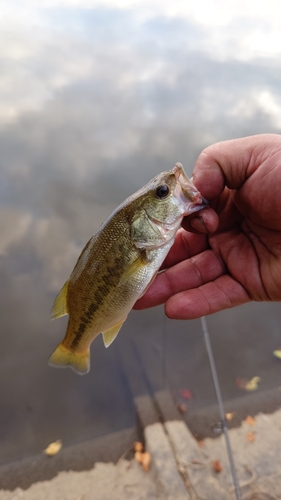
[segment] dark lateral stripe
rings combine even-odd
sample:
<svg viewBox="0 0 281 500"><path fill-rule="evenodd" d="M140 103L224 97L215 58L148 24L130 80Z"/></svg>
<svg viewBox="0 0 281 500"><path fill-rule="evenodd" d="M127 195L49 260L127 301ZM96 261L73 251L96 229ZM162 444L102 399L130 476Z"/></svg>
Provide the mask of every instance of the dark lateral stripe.
<svg viewBox="0 0 281 500"><path fill-rule="evenodd" d="M71 344L70 348L73 350L78 346L84 334L87 327L92 321L95 313L104 303L107 298L109 292L111 288L115 288L116 284L119 280L120 271L116 277L116 271L121 270L123 266L124 262L124 258L121 254L120 257L115 257L113 265L108 267L105 274L100 277L100 284L95 291L91 302L87 309L83 314L80 319L79 327Z"/></svg>

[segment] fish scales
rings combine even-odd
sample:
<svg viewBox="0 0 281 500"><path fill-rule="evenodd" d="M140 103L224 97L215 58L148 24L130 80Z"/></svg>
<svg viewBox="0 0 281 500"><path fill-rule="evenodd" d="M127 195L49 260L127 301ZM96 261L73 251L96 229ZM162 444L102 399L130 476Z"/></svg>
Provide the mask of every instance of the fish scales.
<svg viewBox="0 0 281 500"><path fill-rule="evenodd" d="M69 313L69 320L65 336L50 358L50 364L57 366L69 366L79 373L88 373L90 364L89 355L89 346L96 336L103 332L104 345L108 346L113 341L137 299L142 295L156 275L172 244L183 217L206 207L206 202L184 172L182 165L176 164L172 170L158 175L143 188L123 202L102 225L95 235L90 239L81 253L70 277L55 300L53 311L53 318Z"/></svg>
<svg viewBox="0 0 281 500"><path fill-rule="evenodd" d="M96 259L96 263L99 271L99 278L88 280L88 274L92 264L92 258L84 263L82 254L73 275L73 279L70 278L68 292L68 308L70 309L76 304L77 296L81 297L81 301L84 305L84 312L78 317L76 321L71 323L68 331L73 334L67 336L64 345L71 349L76 348L79 350L79 344L87 326L90 324L96 311L98 311L99 317L99 322L96 317L95 328L96 332L92 329L89 333L90 339L95 332L97 336L103 328L107 328L111 323L110 318L112 314L115 318L117 307L121 312L126 304L127 293L130 292L124 287L117 301L112 292L118 284L122 274L124 266L129 265L132 260L134 261L141 252L135 250L131 244L129 255L124 254L124 244L128 237L129 227L124 228L122 224L122 220L126 214L122 212L116 215L104 229L101 234L101 238L96 238L91 246L93 255L103 255L102 259ZM87 339L83 338L82 352ZM106 243L111 235L110 242L105 249Z"/></svg>

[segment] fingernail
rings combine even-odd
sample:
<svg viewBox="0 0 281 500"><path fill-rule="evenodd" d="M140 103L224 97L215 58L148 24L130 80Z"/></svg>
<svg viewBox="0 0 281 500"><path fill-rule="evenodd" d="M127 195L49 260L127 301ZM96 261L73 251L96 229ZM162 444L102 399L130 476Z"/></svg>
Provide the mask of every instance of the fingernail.
<svg viewBox="0 0 281 500"><path fill-rule="evenodd" d="M202 217L198 216L193 218L192 219L190 222L191 227L195 230L199 232L208 233L208 230L206 226Z"/></svg>

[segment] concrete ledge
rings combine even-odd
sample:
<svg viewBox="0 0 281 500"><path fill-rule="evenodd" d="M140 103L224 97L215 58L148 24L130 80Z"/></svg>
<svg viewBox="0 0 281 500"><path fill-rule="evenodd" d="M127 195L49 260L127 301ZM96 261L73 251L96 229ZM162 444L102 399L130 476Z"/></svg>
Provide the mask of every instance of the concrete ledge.
<svg viewBox="0 0 281 500"><path fill-rule="evenodd" d="M180 414L176 407L175 403L171 396L170 392L166 391L162 390L164 391L158 391L154 393L154 397L155 403L161 415L161 418L163 422L167 421L176 420L182 420L183 418L182 414Z"/></svg>
<svg viewBox="0 0 281 500"><path fill-rule="evenodd" d="M14 491L0 490L0 496L1 500L165 500L158 494L156 486L150 475L143 471L139 464L133 460L129 461L122 459L115 465L112 463L98 463L89 471L69 471L59 472L57 476L49 481L38 482L32 485L26 490L17 487Z"/></svg>
<svg viewBox="0 0 281 500"><path fill-rule="evenodd" d="M131 428L118 432L93 440L91 440L62 448L58 455L51 458L42 453L39 455L0 466L0 489L12 490L17 487L25 489L35 482L52 479L58 472L71 470L76 471L81 471L90 470L96 462L116 462L126 452L133 447L133 442L138 439L137 433L135 428Z"/></svg>
<svg viewBox="0 0 281 500"><path fill-rule="evenodd" d="M244 396L238 397L232 400L224 401L225 412L228 413L235 412L233 419L228 422L228 428L238 428L248 415L254 416L260 413L270 414L281 408L281 387L272 389L261 391L259 390L252 393L247 392ZM214 438L218 437L214 433L212 429L213 424L220 421L218 405L214 403L214 405L197 410L192 410L192 408L184 415L184 419L193 435L197 436L201 439L208 437Z"/></svg>
<svg viewBox="0 0 281 500"><path fill-rule="evenodd" d="M142 431L148 426L153 424L159 422L161 416L157 413L155 405L151 397L147 395L139 396L134 399L134 404L138 422Z"/></svg>
<svg viewBox="0 0 281 500"><path fill-rule="evenodd" d="M177 410L174 402L169 392L165 391L155 393L155 400L161 412L167 437L174 457L177 465L177 469L181 476L186 488L189 493L189 498L195 499L200 498L200 499L229 500L229 495L221 489L214 477L214 473L211 468L206 466L206 458L203 451L199 447L198 443L188 428Z"/></svg>
<svg viewBox="0 0 281 500"><path fill-rule="evenodd" d="M192 499L211 500L229 500L229 494L221 488L215 478L210 466L206 462L206 458L203 451L199 447L197 442L188 429L183 421L172 421L164 423L168 434L178 466L186 480Z"/></svg>
<svg viewBox="0 0 281 500"><path fill-rule="evenodd" d="M149 451L152 457L152 467L151 472L161 494L161 498L168 500L190 500L190 497L179 472L173 451L163 425L160 423L156 423L145 428L144 433L145 438L146 450Z"/></svg>

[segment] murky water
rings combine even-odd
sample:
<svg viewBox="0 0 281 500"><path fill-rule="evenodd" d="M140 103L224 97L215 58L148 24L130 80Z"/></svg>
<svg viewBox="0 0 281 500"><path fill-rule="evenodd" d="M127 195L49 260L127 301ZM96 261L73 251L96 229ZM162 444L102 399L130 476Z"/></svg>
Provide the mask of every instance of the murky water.
<svg viewBox="0 0 281 500"><path fill-rule="evenodd" d="M3 2L0 35L1 56L0 111L0 276L1 282L0 313L0 463L41 452L52 440L62 438L64 445L134 425L134 416L131 395L122 364L121 352L126 356L126 342L134 340L154 389L169 386L174 393L187 387L192 393L192 405L203 407L215 401L199 322L175 322L164 319L162 308L151 311L133 312L115 343L105 351L100 338L92 345L92 367L89 375L81 378L69 370L55 370L46 365L49 355L65 332L65 319L50 322L50 311L54 297L72 270L81 249L100 224L121 201L161 171L171 168L176 161L181 161L190 175L197 156L204 147L216 141L264 132L281 132L280 57L273 42L260 46L253 35L258 32L262 38L280 32L276 23L270 28L274 13L265 22L264 15L255 9L256 20L233 10L217 24L199 5L194 12L179 6L173 12L164 1L160 6L137 2L134 8L112 3L60 2L54 0L35 7L30 3ZM272 357L272 351L281 345L279 304L252 304L212 317L209 321L216 360L224 398L228 399L241 394L235 384L236 377L261 376L261 388L279 386L281 363Z"/></svg>

